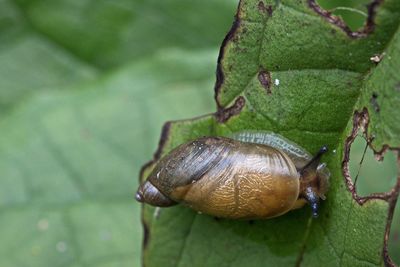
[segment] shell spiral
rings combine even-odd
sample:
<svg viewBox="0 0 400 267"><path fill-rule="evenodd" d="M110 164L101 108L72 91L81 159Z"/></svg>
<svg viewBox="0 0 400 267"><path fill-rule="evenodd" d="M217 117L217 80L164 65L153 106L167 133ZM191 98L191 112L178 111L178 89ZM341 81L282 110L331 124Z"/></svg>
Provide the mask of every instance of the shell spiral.
<svg viewBox="0 0 400 267"><path fill-rule="evenodd" d="M258 144L252 144L222 137L204 137L181 145L162 158L150 175L146 183L150 183L165 196L175 202L183 203L200 212L215 216L235 219L242 218L246 219L275 217L285 213L293 208L298 197L300 188L299 175L294 164L284 152L266 145Z"/></svg>

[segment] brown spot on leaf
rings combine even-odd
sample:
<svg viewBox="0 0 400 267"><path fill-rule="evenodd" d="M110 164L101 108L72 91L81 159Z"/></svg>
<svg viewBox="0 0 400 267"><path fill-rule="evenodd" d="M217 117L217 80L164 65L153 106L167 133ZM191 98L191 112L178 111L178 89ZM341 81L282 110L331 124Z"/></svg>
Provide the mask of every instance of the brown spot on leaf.
<svg viewBox="0 0 400 267"><path fill-rule="evenodd" d="M344 31L349 37L354 38L360 38L365 37L369 34L374 31L375 27L375 22L374 20L376 16L377 9L383 2L383 0L374 0L369 4L367 5L368 13L367 19L364 27L357 31L352 31L344 21L339 17L334 15L330 12L324 9L316 3L316 0L308 0L309 7L312 9L330 23L338 27Z"/></svg>
<svg viewBox="0 0 400 267"><path fill-rule="evenodd" d="M376 113L377 111L377 113L380 112L380 107L377 101L378 95L377 93L373 92L372 96L370 100L370 102Z"/></svg>
<svg viewBox="0 0 400 267"><path fill-rule="evenodd" d="M273 12L273 7L271 5L265 6L264 2L263 1L259 1L258 6L258 10L262 12L262 13L269 14L267 15L272 16Z"/></svg>
<svg viewBox="0 0 400 267"><path fill-rule="evenodd" d="M272 16L273 12L273 7L270 5L268 5L267 8L267 12L270 17Z"/></svg>
<svg viewBox="0 0 400 267"><path fill-rule="evenodd" d="M259 80L261 84L264 88L266 90L267 94L271 94L272 93L271 88L271 76L269 72L265 70L260 70L258 76L258 80Z"/></svg>
<svg viewBox="0 0 400 267"><path fill-rule="evenodd" d="M218 122L222 123L226 122L230 118L235 115L239 114L244 106L246 101L245 102L245 98L243 96L239 96L236 100L232 106L224 109L223 108L218 110L215 115L218 121Z"/></svg>
<svg viewBox="0 0 400 267"><path fill-rule="evenodd" d="M258 6L259 11L264 12L266 11L265 5L263 1L259 1Z"/></svg>
<svg viewBox="0 0 400 267"><path fill-rule="evenodd" d="M216 73L216 82L214 88L214 93L215 91L214 97L217 105L217 109L218 109L217 113L220 113L223 108L219 100L219 96L221 92L221 88L224 82L225 78L225 74L222 65L222 61L225 55L225 50L229 42L234 42L238 40L238 30L241 26L241 12L240 14L241 9L242 1L240 1L231 28L225 37L221 45L218 58ZM263 1L259 1L257 6L260 11L266 13L271 17L273 12L273 7L270 5L265 5ZM237 51L244 52L247 50L244 48L236 47ZM244 27L240 29L243 34L248 30Z"/></svg>

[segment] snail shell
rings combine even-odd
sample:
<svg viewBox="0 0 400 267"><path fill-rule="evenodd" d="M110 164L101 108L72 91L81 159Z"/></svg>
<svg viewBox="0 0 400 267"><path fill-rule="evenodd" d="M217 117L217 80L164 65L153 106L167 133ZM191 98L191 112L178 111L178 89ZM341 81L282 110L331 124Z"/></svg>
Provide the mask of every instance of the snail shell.
<svg viewBox="0 0 400 267"><path fill-rule="evenodd" d="M300 147L278 135L272 135L264 140L257 139L255 133L244 132L231 137L235 139L220 137L204 137L178 146L159 161L148 178L139 188L135 199L156 206L166 207L182 203L197 211L218 217L237 219L245 219L268 218L279 216L293 209L303 206L310 197L317 203L319 196L323 196L325 189L320 190L321 183L315 181L318 176L316 165L306 172L299 172L299 168L304 167L311 159L311 155ZM319 165L321 174L327 169L323 166ZM307 180L306 184L301 182Z"/></svg>

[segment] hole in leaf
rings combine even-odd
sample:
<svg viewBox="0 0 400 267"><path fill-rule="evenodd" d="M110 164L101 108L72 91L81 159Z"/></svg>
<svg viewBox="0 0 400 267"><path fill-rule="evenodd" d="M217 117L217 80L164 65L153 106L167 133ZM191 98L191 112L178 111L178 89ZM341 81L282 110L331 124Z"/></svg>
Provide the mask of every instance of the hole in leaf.
<svg viewBox="0 0 400 267"><path fill-rule="evenodd" d="M384 158L382 161L378 161L375 157L373 151L368 147L365 139L358 135L351 146L349 168L350 166L350 173L353 181L356 185L357 193L360 196L367 196L373 193L386 192L390 191L396 184L398 172L397 160L397 156L394 152L389 150L384 154ZM398 201L392 222L388 248L392 260L398 264L400 263L400 205ZM358 173L358 178L356 179Z"/></svg>
<svg viewBox="0 0 400 267"><path fill-rule="evenodd" d="M384 154L384 158L382 161L378 161L375 157L373 151L368 147L365 139L361 136L357 136L351 147L349 164L350 168L350 173L354 184L356 184L357 192L358 196L367 196L373 193L386 192L390 191L395 186L397 179L397 159L395 153L389 150Z"/></svg>
<svg viewBox="0 0 400 267"><path fill-rule="evenodd" d="M317 0L318 4L323 8L331 13L336 16L340 16L343 20L349 27L353 31L358 30L363 27L367 19L367 4L371 2L367 0L318 0Z"/></svg>

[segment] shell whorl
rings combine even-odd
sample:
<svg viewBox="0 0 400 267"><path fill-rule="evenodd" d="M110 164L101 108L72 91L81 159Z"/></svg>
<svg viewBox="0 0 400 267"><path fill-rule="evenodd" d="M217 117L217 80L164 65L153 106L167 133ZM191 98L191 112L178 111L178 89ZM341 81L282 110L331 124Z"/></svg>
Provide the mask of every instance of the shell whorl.
<svg viewBox="0 0 400 267"><path fill-rule="evenodd" d="M150 181L165 194L169 195L175 188L193 183L200 179L217 165L224 161L232 147L232 142L222 142L222 139L218 137L209 137L207 138L201 138L188 143L183 144L174 149L163 158L159 162L148 179Z"/></svg>
<svg viewBox="0 0 400 267"><path fill-rule="evenodd" d="M153 171L148 180L164 194L177 202L183 202L196 210L221 217L238 218L255 218L276 216L289 210L298 197L299 191L299 177L296 167L286 154L272 147L248 143L222 137L206 137L179 146L164 157Z"/></svg>
<svg viewBox="0 0 400 267"><path fill-rule="evenodd" d="M275 217L302 206L308 201L313 208L313 213L317 214L318 202L319 198L325 199L325 193L328 189L330 172L324 163L317 164L322 153L317 154L310 162L311 154L298 145L277 134L270 132L244 131L231 135L233 139L224 137L203 137L180 145L164 156L157 164L147 179L139 188L136 197L138 201L153 205L166 207L181 203L185 204L197 211L216 216L234 219L251 219Z"/></svg>

